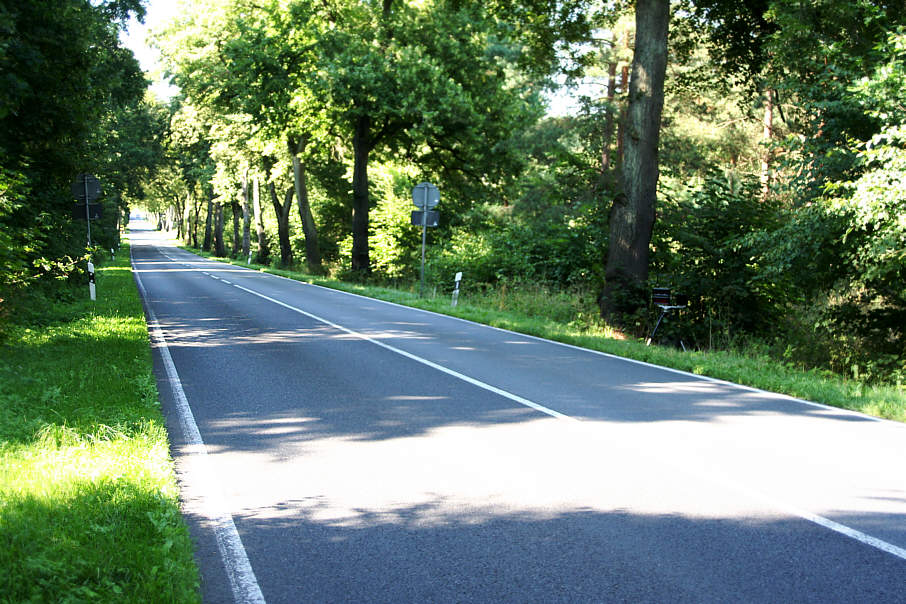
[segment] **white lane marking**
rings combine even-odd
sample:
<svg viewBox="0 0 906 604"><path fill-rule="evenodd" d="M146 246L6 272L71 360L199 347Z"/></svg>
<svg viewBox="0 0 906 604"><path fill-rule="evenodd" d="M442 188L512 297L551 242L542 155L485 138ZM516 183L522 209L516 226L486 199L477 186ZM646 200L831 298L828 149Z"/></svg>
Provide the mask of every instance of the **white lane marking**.
<svg viewBox="0 0 906 604"><path fill-rule="evenodd" d="M490 329L536 341L608 358L614 360L642 366L717 384L728 386L778 399L848 415L855 416L875 422L895 425L906 430L906 424L897 421L876 417L852 410L806 400L787 395L682 370L663 366L622 356L515 331L425 309L370 297L346 291L297 280L279 275L246 269L257 275L274 277L292 282L302 286L317 288L325 291L354 297L410 311L420 312L438 317L468 324L473 326Z"/></svg>
<svg viewBox="0 0 906 604"><path fill-rule="evenodd" d="M718 474L710 475L690 468L675 466L670 462L658 461L685 473L694 475L709 482L720 485L739 494L758 500L769 506L805 520L900 558L906 561L906 549L900 547L819 515L795 507L742 485ZM496 387L395 347L271 297L234 283L234 287L366 341L471 384L556 418L582 424L581 420L556 411L530 400Z"/></svg>
<svg viewBox="0 0 906 604"><path fill-rule="evenodd" d="M173 392L180 421L188 446L187 451L199 464L198 471L192 472L192 482L201 485L203 513L212 521L218 547L231 587L235 602L239 604L266 604L263 595L232 517L227 511L219 485L214 484L207 452L158 321L150 305L146 304L149 320L148 324L152 339L159 348L169 384ZM147 301L147 293L138 273L134 273L137 285L143 299Z"/></svg>
<svg viewBox="0 0 906 604"><path fill-rule="evenodd" d="M513 401L559 419L578 421L566 415L524 398L458 372L365 335L308 312L255 291L239 285L234 285L234 287L298 313L386 349L400 355L481 388L509 399Z"/></svg>

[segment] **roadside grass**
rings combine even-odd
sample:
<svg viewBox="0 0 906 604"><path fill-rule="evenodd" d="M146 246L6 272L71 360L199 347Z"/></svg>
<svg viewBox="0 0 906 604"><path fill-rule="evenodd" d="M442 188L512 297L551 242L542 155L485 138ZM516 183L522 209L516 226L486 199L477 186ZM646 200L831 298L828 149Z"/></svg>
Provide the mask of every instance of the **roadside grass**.
<svg viewBox="0 0 906 604"><path fill-rule="evenodd" d="M906 385L869 384L824 370L804 370L772 358L759 351L683 351L661 346L646 346L643 341L621 338L600 319L595 312L592 292L558 292L536 284L502 285L496 289L462 290L456 307L452 307L449 293L419 297L416 283L404 289L353 283L226 258L217 258L193 248L181 246L186 250L203 256L304 282L457 317L492 326L627 358L723 380L895 421L906 422Z"/></svg>
<svg viewBox="0 0 906 604"><path fill-rule="evenodd" d="M200 602L199 580L190 537L180 513L177 487L154 379L144 315L129 266L128 247L124 246L116 260L97 270L97 303L87 300L87 287L76 293L77 301L50 305L51 312L38 323L10 325L0 348L0 566L0 602Z"/></svg>

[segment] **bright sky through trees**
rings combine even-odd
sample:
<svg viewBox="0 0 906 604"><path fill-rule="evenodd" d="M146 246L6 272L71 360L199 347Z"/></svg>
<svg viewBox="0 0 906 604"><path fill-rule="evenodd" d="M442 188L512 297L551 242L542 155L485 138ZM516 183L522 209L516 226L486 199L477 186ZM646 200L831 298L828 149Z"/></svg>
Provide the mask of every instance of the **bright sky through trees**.
<svg viewBox="0 0 906 604"><path fill-rule="evenodd" d="M132 50L142 68L154 82L151 88L158 98L168 98L175 94L176 88L163 81L161 70L159 51L151 46L149 39L152 32L159 30L170 19L175 15L180 8L181 0L148 0L146 4L147 12L144 23L140 23L133 18L129 22L128 29L121 37L123 45Z"/></svg>

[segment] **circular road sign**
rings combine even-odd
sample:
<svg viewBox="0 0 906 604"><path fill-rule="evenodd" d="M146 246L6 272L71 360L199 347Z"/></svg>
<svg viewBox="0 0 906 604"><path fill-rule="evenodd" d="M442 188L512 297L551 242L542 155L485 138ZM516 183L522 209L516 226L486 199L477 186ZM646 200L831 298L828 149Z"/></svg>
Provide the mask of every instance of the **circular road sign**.
<svg viewBox="0 0 906 604"><path fill-rule="evenodd" d="M414 186L412 192L413 203L417 207L423 209L428 209L433 208L438 205L440 199L439 190L436 186L426 182L422 182Z"/></svg>

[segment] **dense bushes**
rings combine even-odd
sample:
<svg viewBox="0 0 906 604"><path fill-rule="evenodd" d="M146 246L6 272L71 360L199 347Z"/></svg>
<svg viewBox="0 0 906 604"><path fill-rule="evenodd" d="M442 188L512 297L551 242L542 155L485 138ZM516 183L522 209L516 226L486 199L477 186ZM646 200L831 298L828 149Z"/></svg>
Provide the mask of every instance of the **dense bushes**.
<svg viewBox="0 0 906 604"><path fill-rule="evenodd" d="M435 281L449 280L457 272L462 271L469 281L491 284L501 281L535 281L558 284L568 287L593 281L601 262L601 233L590 210L580 213L557 212L558 216L537 220L521 216L505 209L479 205L466 217L463 225L451 231L448 239L439 243L432 249L430 259L430 273Z"/></svg>
<svg viewBox="0 0 906 604"><path fill-rule="evenodd" d="M758 198L756 183L749 181L735 182L713 174L699 186L663 196L653 241L654 249L651 277L652 285L669 286L689 297L689 307L683 313L686 340L700 346L711 346L717 333L725 341L737 334L762 333L777 322L788 302L790 293L782 279L773 278L762 273L764 254L763 246L751 235L773 228L777 223L778 211L775 206Z"/></svg>

